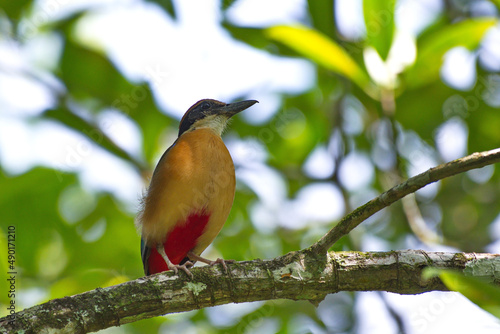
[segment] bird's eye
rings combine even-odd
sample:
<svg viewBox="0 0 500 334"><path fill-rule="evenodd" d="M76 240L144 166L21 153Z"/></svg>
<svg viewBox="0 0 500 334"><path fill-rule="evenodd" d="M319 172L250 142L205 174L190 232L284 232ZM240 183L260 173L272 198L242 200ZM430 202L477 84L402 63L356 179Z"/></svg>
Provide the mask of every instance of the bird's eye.
<svg viewBox="0 0 500 334"><path fill-rule="evenodd" d="M207 110L211 107L210 103L206 102L203 102L201 105L201 109L203 110Z"/></svg>

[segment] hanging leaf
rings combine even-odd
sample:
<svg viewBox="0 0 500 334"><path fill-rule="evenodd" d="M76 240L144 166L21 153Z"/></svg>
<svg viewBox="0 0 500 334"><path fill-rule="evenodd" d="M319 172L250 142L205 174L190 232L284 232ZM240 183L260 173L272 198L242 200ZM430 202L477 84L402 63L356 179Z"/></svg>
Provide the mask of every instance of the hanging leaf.
<svg viewBox="0 0 500 334"><path fill-rule="evenodd" d="M363 0L363 10L366 29L366 44L375 48L384 61L387 57L393 41L395 27L394 20L395 5L397 1L393 0Z"/></svg>
<svg viewBox="0 0 500 334"><path fill-rule="evenodd" d="M284 44L301 55L309 59L317 64L326 68L349 79L359 86L369 95L373 93L369 77L363 69L351 58L349 54L335 42L318 31L302 26L274 26L266 29L267 35L272 39Z"/></svg>

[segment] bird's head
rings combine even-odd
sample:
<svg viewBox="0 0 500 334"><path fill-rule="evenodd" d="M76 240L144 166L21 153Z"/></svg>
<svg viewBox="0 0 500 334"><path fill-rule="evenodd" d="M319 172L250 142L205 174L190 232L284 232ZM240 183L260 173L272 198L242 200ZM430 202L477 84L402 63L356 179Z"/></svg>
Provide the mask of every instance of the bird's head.
<svg viewBox="0 0 500 334"><path fill-rule="evenodd" d="M248 108L259 101L253 100L247 100L228 104L212 99L204 99L197 102L192 106L188 110L184 115L180 123L179 130L179 137L184 133L199 128L209 128L219 135L221 135L229 120L232 116Z"/></svg>

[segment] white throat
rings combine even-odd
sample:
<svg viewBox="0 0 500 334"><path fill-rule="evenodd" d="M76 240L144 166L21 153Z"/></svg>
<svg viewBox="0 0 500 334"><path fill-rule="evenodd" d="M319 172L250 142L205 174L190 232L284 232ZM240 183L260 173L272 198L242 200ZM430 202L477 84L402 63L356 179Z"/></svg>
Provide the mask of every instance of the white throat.
<svg viewBox="0 0 500 334"><path fill-rule="evenodd" d="M220 136L221 136L228 123L229 120L230 119L222 115L211 115L195 122L191 127L189 131L191 131L195 129L204 128L209 128L213 131Z"/></svg>

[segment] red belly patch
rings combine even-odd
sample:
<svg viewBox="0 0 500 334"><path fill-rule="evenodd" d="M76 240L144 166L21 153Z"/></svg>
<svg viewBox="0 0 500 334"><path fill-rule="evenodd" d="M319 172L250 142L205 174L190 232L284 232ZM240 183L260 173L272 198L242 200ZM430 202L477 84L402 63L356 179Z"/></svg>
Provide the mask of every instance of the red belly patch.
<svg viewBox="0 0 500 334"><path fill-rule="evenodd" d="M190 214L184 223L177 223L173 230L168 235L164 244L165 253L173 264L179 264L196 245L198 239L202 234L211 215L203 211ZM155 248L152 248L148 260L149 273L152 274L169 270L164 260Z"/></svg>

